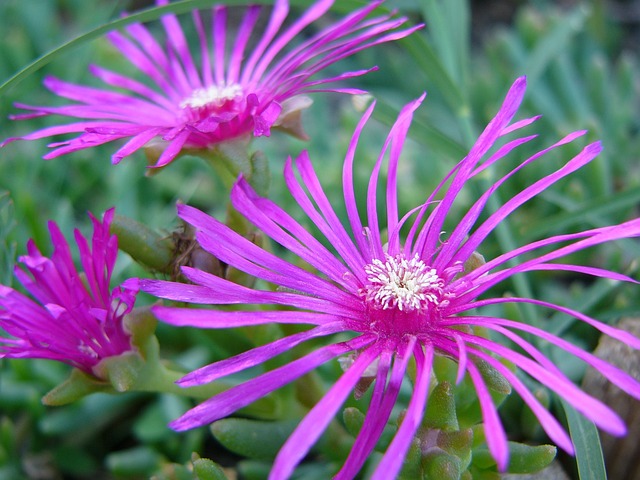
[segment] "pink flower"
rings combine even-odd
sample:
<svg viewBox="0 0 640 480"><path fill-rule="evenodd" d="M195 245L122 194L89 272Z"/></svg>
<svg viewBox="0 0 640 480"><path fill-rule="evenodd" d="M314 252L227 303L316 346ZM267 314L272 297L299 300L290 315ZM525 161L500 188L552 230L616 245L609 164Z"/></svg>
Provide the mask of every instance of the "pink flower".
<svg viewBox="0 0 640 480"><path fill-rule="evenodd" d="M593 366L630 395L640 398L640 384L627 374L558 337L528 324L484 313L484 307L505 304L532 304L571 316L637 349L640 339L572 309L533 298L490 296L489 289L513 276L527 271L563 271L637 283L627 276L598 268L562 263L562 257L594 245L640 235L640 218L618 225L547 238L507 252L482 264L477 252L488 235L518 207L595 158L602 146L593 142L551 174L536 181L481 220L488 198L511 176L559 146L573 141L586 132L575 132L521 162L484 192L460 219L449 218L451 207L468 181L536 136L515 138L489 152L499 139L534 122L536 118L512 122L525 92L525 78L515 81L497 115L488 125L466 157L457 164L425 202L402 216L398 215L397 176L399 159L413 113L423 99L410 103L400 113L375 164L367 192L365 219L358 212L353 182L353 160L359 136L374 107L368 110L357 127L344 162L343 179L344 198L350 231L343 226L323 191L306 152L286 163L284 175L290 193L327 241L323 244L272 201L259 197L241 177L232 191L232 205L265 234L316 269L316 274L263 250L213 218L189 206L179 206L179 215L197 229L199 244L223 262L280 288L264 290L244 287L186 266L183 273L193 284L146 280L140 288L157 296L182 302L218 305L233 304L278 305L289 307L285 311L227 310L156 307L154 313L166 323L207 328L226 328L273 323L311 325L312 328L194 371L179 381L184 386L203 384L262 363L306 341L325 336L328 344L273 371L268 371L202 403L170 424L179 431L208 424L228 415L327 362L348 354L351 365L300 423L276 457L270 477L280 479L290 475L363 377L374 370L375 384L365 421L349 456L335 478L353 479L368 458L390 417L411 357L416 364L413 392L402 423L372 477L378 479L396 477L426 410L434 355L452 357L458 364L458 382L468 375L478 394L489 449L503 471L509 462L507 438L477 363L486 362L501 374L530 407L553 442L571 454L574 446L560 423L538 401L524 382L500 361L500 357L516 364L521 371L552 390L602 429L617 436L625 433L624 423L610 408L588 395L570 381L554 363L521 334L545 340ZM376 210L379 176L387 155L386 214L382 218ZM474 333L474 327L483 327L518 346L518 352L499 342ZM385 226L389 236L385 243L380 232ZM444 233L445 221L456 226ZM344 334L332 341L332 334Z"/></svg>
<svg viewBox="0 0 640 480"><path fill-rule="evenodd" d="M122 91L73 84L48 76L43 83L52 92L75 103L57 107L16 105L33 112L14 116L16 120L53 115L82 119L77 122L45 128L22 137L8 138L2 145L17 139L32 140L67 134L80 134L72 139L49 144L54 149L43 157L47 159L121 139L128 140L112 157L113 164L151 143L162 152L154 166L160 167L169 163L185 149L206 149L228 140L252 136L269 136L271 127L280 127L300 136L305 136L299 121L300 111L311 103L304 94L323 91L363 93L356 89L331 86L336 82L365 74L371 70L346 72L333 77L313 78L327 67L365 48L404 37L419 27L397 30L405 22L406 18L392 19L387 15L366 19L384 0L375 1L305 39L299 33L322 16L333 5L333 0L318 0L297 20L281 31L289 10L287 0L277 0L265 29L259 38L255 33L262 8L256 5L248 7L233 42L227 31L227 6L216 6L211 10L211 29L206 27L199 11L193 11L193 20L199 41L195 48L202 64L198 67L178 19L172 13L161 18L166 34L166 49L142 23L125 27L128 35L115 31L108 34L108 39L122 54L153 86L94 65L90 67L91 73L108 85ZM157 0L160 5L168 4L168 0ZM248 48L255 37L256 46Z"/></svg>
<svg viewBox="0 0 640 480"><path fill-rule="evenodd" d="M0 285L0 328L13 338L0 337L0 357L19 358L39 358L57 360L92 374L93 367L105 358L118 355L131 350L129 335L123 325L123 317L133 309L137 292L135 282L110 290L109 285L117 254L117 238L108 231L115 211L111 209L105 213L102 223L91 216L94 229L91 247L85 238L76 230L75 237L84 271L80 272L75 268L68 244L55 223L49 222L49 228L54 249L51 259L43 256L31 240L27 245L28 254L19 258L25 269L16 267L14 274L35 300L7 286Z"/></svg>

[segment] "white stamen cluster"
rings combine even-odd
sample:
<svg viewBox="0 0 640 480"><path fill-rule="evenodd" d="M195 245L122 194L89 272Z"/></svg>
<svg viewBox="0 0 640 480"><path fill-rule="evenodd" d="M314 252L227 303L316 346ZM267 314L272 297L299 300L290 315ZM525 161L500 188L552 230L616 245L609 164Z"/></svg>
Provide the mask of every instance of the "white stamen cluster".
<svg viewBox="0 0 640 480"><path fill-rule="evenodd" d="M366 300L373 303L377 308L386 309L396 308L401 311L408 312L427 309L439 305L444 296L444 281L438 276L437 271L424 263L417 255L408 261L402 254L394 257L386 256L385 262L375 259L364 268L367 275L368 285L362 290Z"/></svg>
<svg viewBox="0 0 640 480"><path fill-rule="evenodd" d="M224 85L223 86L213 85L207 88L196 89L191 95L180 103L180 107L183 108L199 109L204 107L213 106L219 106L223 104L227 101L233 100L242 95L243 91L241 86L236 84Z"/></svg>

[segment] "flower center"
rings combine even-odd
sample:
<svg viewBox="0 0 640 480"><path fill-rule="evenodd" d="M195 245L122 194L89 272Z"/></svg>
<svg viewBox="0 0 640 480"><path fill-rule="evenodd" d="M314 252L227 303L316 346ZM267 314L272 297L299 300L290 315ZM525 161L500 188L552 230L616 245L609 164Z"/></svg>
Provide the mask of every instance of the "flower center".
<svg viewBox="0 0 640 480"><path fill-rule="evenodd" d="M237 115L241 103L243 99L244 92L241 86L237 84L229 85L213 85L209 87L194 90L190 96L182 100L179 105L181 109L184 120L190 122L198 122L208 119L215 119L216 122L227 121Z"/></svg>
<svg viewBox="0 0 640 480"><path fill-rule="evenodd" d="M194 90L192 94L180 103L180 108L185 109L205 109L222 107L227 102L235 100L243 94L242 86L236 84L222 86L214 85L207 88L202 88Z"/></svg>
<svg viewBox="0 0 640 480"><path fill-rule="evenodd" d="M445 282L438 274L436 270L425 264L417 255L408 261L402 254L393 257L387 255L384 262L378 259L365 266L368 284L361 292L365 299L377 309L396 309L403 312L424 311L440 305L445 296L444 289Z"/></svg>

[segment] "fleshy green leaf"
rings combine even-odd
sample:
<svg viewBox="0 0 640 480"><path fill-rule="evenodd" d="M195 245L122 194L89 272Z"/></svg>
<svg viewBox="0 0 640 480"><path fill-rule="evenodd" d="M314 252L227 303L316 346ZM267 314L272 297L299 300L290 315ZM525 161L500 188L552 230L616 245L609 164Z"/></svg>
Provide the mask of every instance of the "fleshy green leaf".
<svg viewBox="0 0 640 480"><path fill-rule="evenodd" d="M280 449L297 425L298 421L283 421L269 422L236 418L228 418L216 422L211 426L211 430L216 439L229 450L240 455L257 460L273 460Z"/></svg>
<svg viewBox="0 0 640 480"><path fill-rule="evenodd" d="M459 429L456 411L455 400L451 384L445 381L439 383L434 389L430 395L424 419L423 424L429 428L446 430L449 431Z"/></svg>
<svg viewBox="0 0 640 480"><path fill-rule="evenodd" d="M545 468L554 460L556 453L556 447L549 445L532 446L514 442L509 442L509 447L510 457L507 472L515 474L535 473ZM495 460L486 446L482 446L473 451L473 464L483 469L488 469L493 468L496 464Z"/></svg>
<svg viewBox="0 0 640 480"><path fill-rule="evenodd" d="M424 456L422 463L424 472L422 478L425 480L459 480L461 473L461 463L459 458L442 451L435 451Z"/></svg>
<svg viewBox="0 0 640 480"><path fill-rule="evenodd" d="M208 459L204 458L200 458L193 461L193 472L196 480L227 480L227 477L222 469L219 465Z"/></svg>
<svg viewBox="0 0 640 480"><path fill-rule="evenodd" d="M127 217L119 215L115 215L111 226L111 230L118 238L118 247L123 251L130 255L134 260L154 270L161 272L170 272L175 246L171 237L161 235L141 223Z"/></svg>

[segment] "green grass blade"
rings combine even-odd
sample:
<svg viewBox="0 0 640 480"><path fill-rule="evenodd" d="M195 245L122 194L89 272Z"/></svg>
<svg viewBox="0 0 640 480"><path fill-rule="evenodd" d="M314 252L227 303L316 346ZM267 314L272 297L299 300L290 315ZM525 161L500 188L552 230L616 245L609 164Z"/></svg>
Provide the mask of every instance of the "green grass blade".
<svg viewBox="0 0 640 480"><path fill-rule="evenodd" d="M11 279L15 257L16 245L9 240L11 232L15 226L15 221L13 211L13 205L8 192L0 192L0 283L4 285L11 285Z"/></svg>
<svg viewBox="0 0 640 480"><path fill-rule="evenodd" d="M551 234L566 231L582 223L588 223L596 227L610 224L609 215L632 208L640 202L640 189L630 189L604 197L599 197L574 206L570 211L563 212L548 218L542 223L536 223L535 227L527 230L523 233L523 237L526 242L530 242Z"/></svg>
<svg viewBox="0 0 640 480"><path fill-rule="evenodd" d="M402 45L413 58L416 67L420 68L429 80L434 84L435 88L443 97L447 103L456 113L466 107L466 103L460 90L449 74L431 45L425 38L424 34L420 32L412 35L406 38L401 41Z"/></svg>
<svg viewBox="0 0 640 480"><path fill-rule="evenodd" d="M527 76L529 85L533 85L546 70L550 64L557 58L558 53L566 50L571 40L578 32L582 30L588 14L588 9L579 7L569 14L538 42L535 48L531 53L526 62L526 65L522 65Z"/></svg>
<svg viewBox="0 0 640 480"><path fill-rule="evenodd" d="M604 461L599 435L597 429L593 423L588 420L567 403L562 401L563 406L569 426L569 431L574 444L576 461L580 480L606 480L607 476Z"/></svg>
<svg viewBox="0 0 640 480"><path fill-rule="evenodd" d="M438 53L438 57L443 60L443 65L458 86L464 86L466 82L466 70L470 63L469 56L470 9L467 0L425 0L422 4L422 10L432 42Z"/></svg>
<svg viewBox="0 0 640 480"><path fill-rule="evenodd" d="M410 135L412 139L432 149L433 153L456 161L463 157L467 154L467 150L457 141L443 133L433 126L418 117L414 117L410 131ZM396 109L382 100L378 98L374 117L388 125L392 125L396 118L398 113L398 109Z"/></svg>

